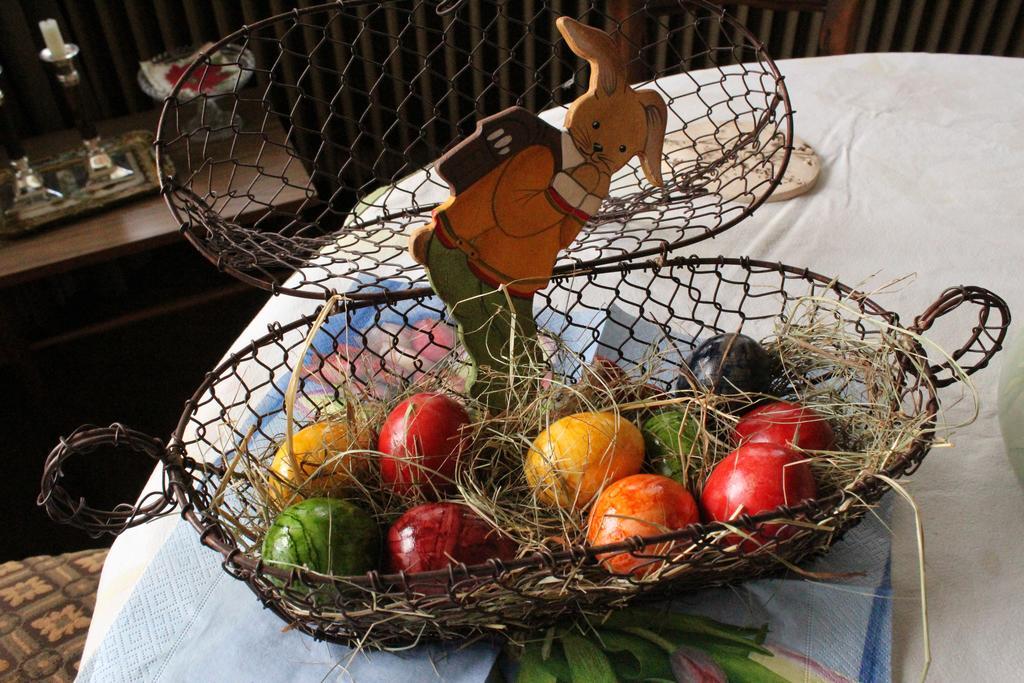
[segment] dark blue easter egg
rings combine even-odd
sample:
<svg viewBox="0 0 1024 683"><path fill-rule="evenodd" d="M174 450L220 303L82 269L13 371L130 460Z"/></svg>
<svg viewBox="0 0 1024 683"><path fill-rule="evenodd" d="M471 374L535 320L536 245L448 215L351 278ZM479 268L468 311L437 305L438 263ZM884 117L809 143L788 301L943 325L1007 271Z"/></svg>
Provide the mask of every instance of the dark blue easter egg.
<svg viewBox="0 0 1024 683"><path fill-rule="evenodd" d="M716 336L705 341L696 350L689 361L690 377L682 376L677 383L678 390L685 391L691 389L691 381L718 394L724 395L767 392L771 383L773 362L769 354L757 341L745 335L729 333Z"/></svg>

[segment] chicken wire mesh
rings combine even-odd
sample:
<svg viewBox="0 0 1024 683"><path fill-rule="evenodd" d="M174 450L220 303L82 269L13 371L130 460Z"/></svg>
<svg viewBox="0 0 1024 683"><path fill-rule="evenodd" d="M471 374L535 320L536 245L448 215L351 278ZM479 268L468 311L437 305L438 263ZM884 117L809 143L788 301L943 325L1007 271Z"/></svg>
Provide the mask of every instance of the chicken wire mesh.
<svg viewBox="0 0 1024 683"><path fill-rule="evenodd" d="M776 187L788 162L792 136L791 110L782 77L758 40L720 9L700 1L611 3L614 18L605 3L544 0L509 3L490 0L441 3L425 0L378 2L345 1L307 8L247 26L209 49L190 67L165 105L158 134L157 152L189 160L163 181L166 197L187 238L218 267L256 286L316 299L344 291L352 298L374 296L365 272L415 285L425 274L405 253L409 227L429 221L429 212L448 196L448 187L430 164L474 128L476 120L515 104L561 126L565 106L586 89L587 66L564 46L553 21L565 14L615 34L632 80L660 91L669 108L662 189L647 186L636 160L613 177L610 196L559 261L556 272L668 251L712 236L747 217ZM237 70L236 83L255 82L247 89L208 88L226 67ZM224 124L220 112L255 106L262 115ZM255 65L225 60L219 48L229 44L254 57ZM234 142L256 138L260 151L255 158L239 158ZM285 188L303 195L299 201L275 205L275 199ZM237 219L256 210L258 219L244 225Z"/></svg>

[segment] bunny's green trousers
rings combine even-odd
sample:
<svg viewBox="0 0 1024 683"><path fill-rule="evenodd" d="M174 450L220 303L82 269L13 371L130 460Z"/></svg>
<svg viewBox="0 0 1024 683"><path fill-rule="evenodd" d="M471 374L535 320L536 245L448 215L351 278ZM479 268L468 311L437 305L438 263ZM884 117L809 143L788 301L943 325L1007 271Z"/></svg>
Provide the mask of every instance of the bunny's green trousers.
<svg viewBox="0 0 1024 683"><path fill-rule="evenodd" d="M446 303L451 314L458 324L459 338L471 359L473 366L468 383L470 395L484 402L492 409L498 411L508 408L513 394L527 389L531 377L541 374L532 365L539 359L536 324L533 317L532 300L516 296L480 280L470 268L467 257L460 249L445 247L435 235L430 237L426 261L428 276L434 290ZM532 366L524 372L515 372L516 365ZM516 392L510 384L510 380L516 383Z"/></svg>

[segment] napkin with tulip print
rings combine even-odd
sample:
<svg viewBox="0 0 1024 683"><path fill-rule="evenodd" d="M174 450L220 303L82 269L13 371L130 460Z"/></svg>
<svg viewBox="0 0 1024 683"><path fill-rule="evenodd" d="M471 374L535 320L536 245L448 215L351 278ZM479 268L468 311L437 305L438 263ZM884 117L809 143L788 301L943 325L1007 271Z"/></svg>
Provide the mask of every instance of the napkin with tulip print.
<svg viewBox="0 0 1024 683"><path fill-rule="evenodd" d="M829 554L806 567L818 576L841 573L844 578L833 581L796 577L748 582L738 586L691 592L663 605L631 607L598 624L565 623L549 630L543 638L530 644L520 658L503 657L502 669L507 680L528 683L643 681L678 681L682 683L868 683L890 681L891 599L889 564L888 499L832 548Z"/></svg>

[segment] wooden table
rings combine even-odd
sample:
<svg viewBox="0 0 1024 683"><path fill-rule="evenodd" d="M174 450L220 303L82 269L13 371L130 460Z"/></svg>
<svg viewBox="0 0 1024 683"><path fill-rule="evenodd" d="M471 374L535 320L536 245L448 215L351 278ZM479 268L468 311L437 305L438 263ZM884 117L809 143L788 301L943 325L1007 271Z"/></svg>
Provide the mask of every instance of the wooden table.
<svg viewBox="0 0 1024 683"><path fill-rule="evenodd" d="M67 316L45 291L51 279L75 276L89 266L116 267L115 260L181 243L178 263L166 263L165 254L156 260L157 267L176 268L189 255L177 223L161 195L153 194L24 238L0 242L0 367L10 364L33 398L45 396L46 386L37 355L52 347L206 304L214 300L242 296L250 288L240 282L182 276L181 288L150 291L146 281L127 282L127 289L144 293L114 306L88 305L90 316ZM240 224L257 220L269 206L292 211L305 197L309 178L299 162L288 154L283 144L263 144L265 138L281 143L287 135L275 117L267 119L267 136L253 134L209 142L209 159L239 159L243 164L211 164L196 173L201 186L217 190L222 198L227 188L242 188L251 200L235 199L229 208L223 198L214 208L230 211ZM30 158L41 158L79 145L77 130L66 130L24 141ZM98 123L99 133L109 135L138 129L155 130L161 110L157 109ZM262 121L264 114L257 110L258 97L251 96L241 99L238 111L245 121ZM42 334L33 323L42 310L57 322ZM173 151L170 155L178 173L191 172L187 159ZM286 174L290 182L285 186L274 176L258 177L256 164L268 174Z"/></svg>
<svg viewBox="0 0 1024 683"><path fill-rule="evenodd" d="M25 238L0 243L0 288L21 283L91 264L146 250L178 240L178 226L161 196L153 195ZM301 164L287 154L283 145L261 145L262 135L240 135L233 141L231 137L210 143L213 155L234 142L232 155L242 160L258 160L263 169L287 169L289 183L282 189L281 182L255 182L250 191L254 201L240 211L239 222L254 220L265 210L264 205L286 208L296 205L307 197L302 187L310 181ZM77 130L67 130L24 141L30 158L37 158L70 148L78 142ZM140 129L154 130L160 113L158 109L120 118L98 123L101 135ZM257 174L252 167L221 164L212 167L208 177L212 186L226 183L228 174L235 170L230 180L233 187L247 187ZM260 120L264 114L256 112L251 100L245 105L239 105L240 115L247 120ZM285 132L275 118L267 125L270 138L279 142L284 140ZM172 151L171 158L179 171L187 168L186 159Z"/></svg>

